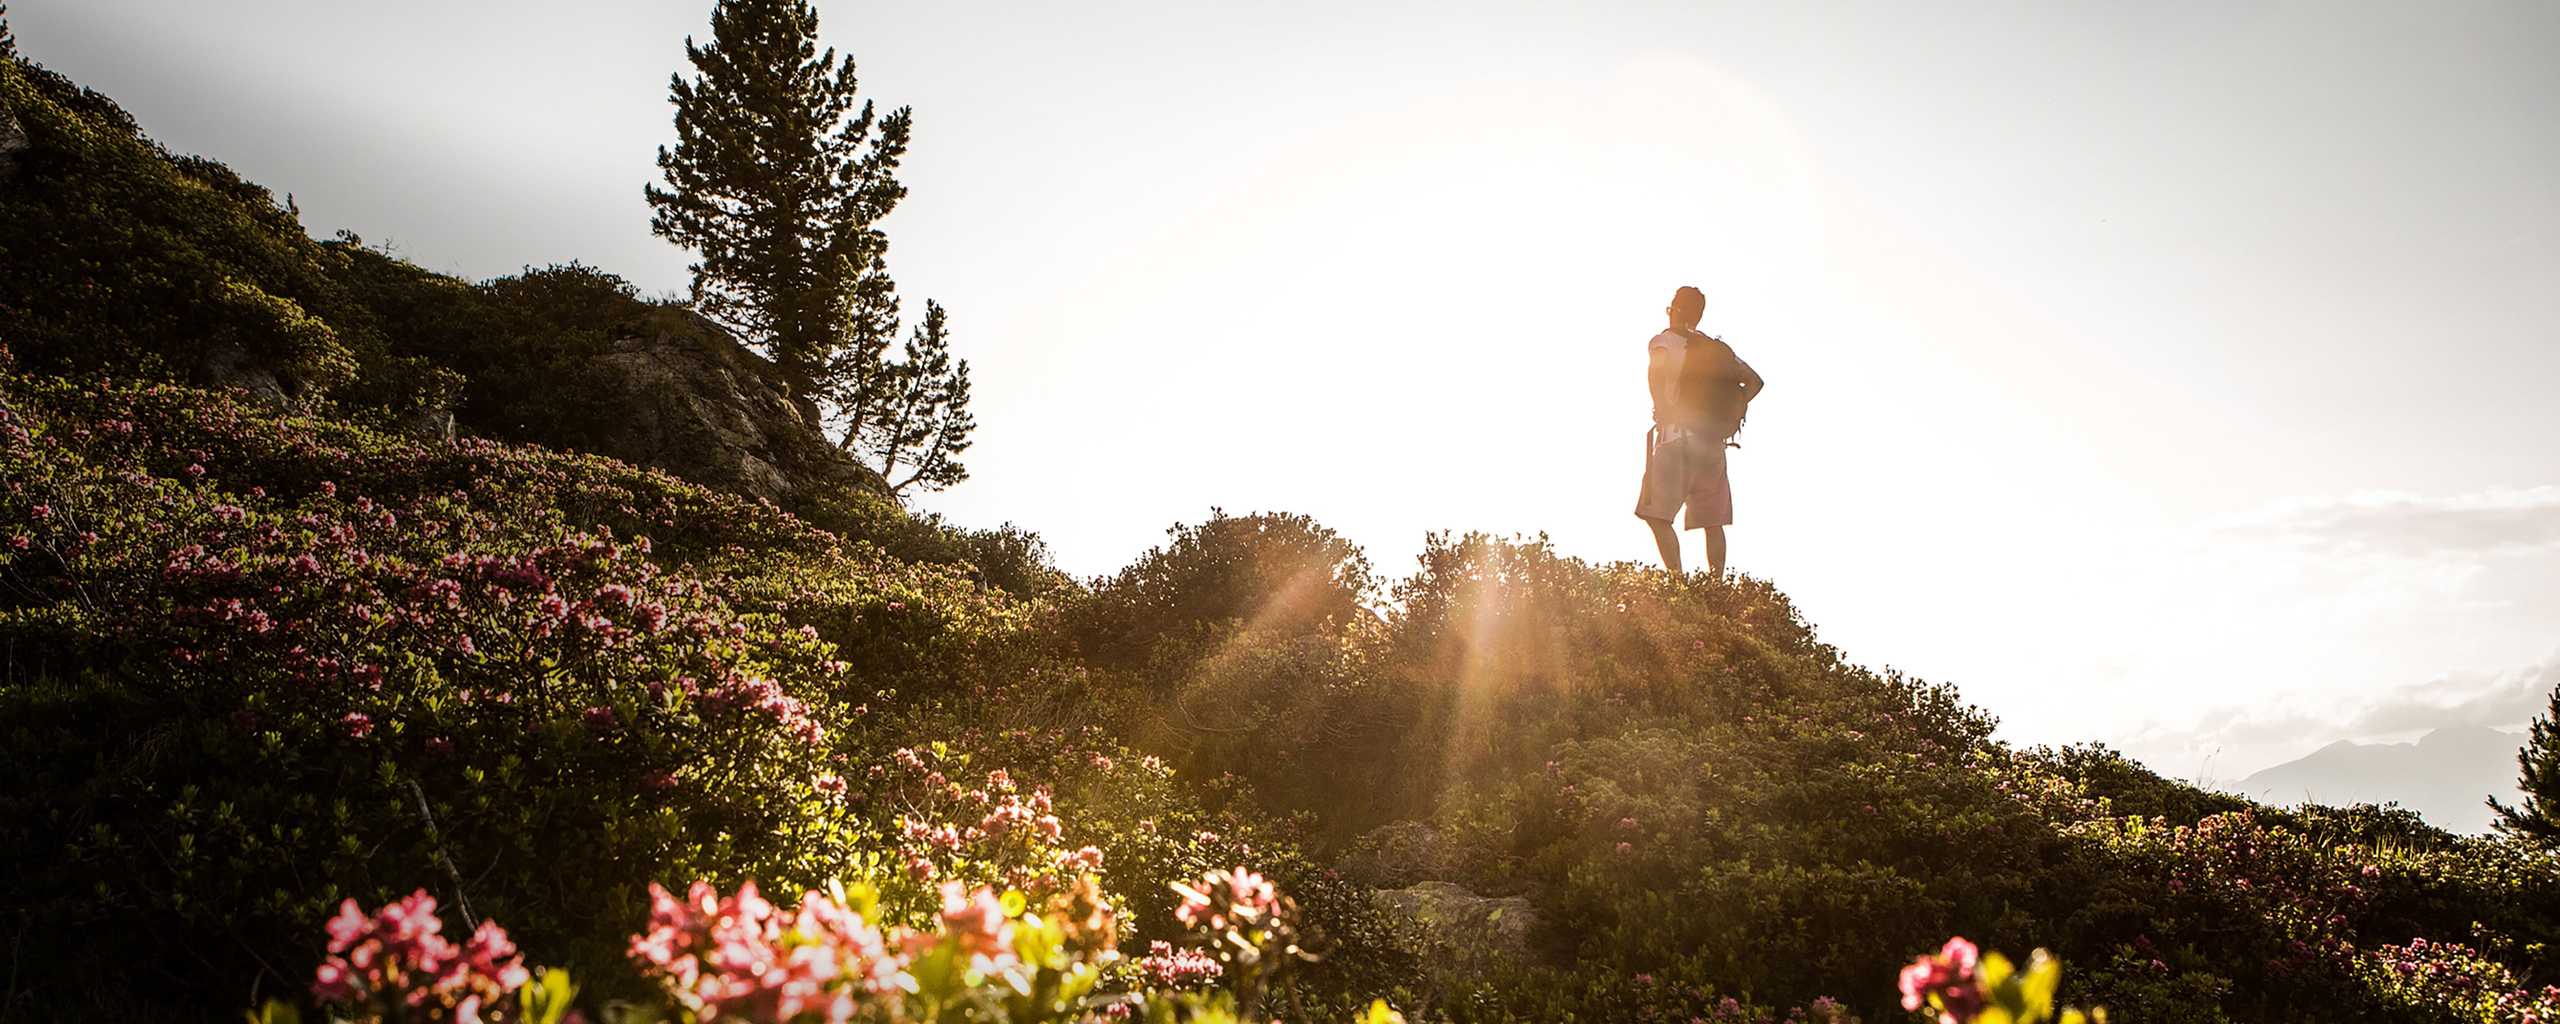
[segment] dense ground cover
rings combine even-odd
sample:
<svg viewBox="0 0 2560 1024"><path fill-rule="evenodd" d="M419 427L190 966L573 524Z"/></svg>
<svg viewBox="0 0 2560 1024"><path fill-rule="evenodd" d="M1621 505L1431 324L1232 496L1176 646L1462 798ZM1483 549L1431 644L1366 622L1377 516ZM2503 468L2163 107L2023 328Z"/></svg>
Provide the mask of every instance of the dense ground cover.
<svg viewBox="0 0 2560 1024"><path fill-rule="evenodd" d="M1993 721L1945 687L1861 669L1821 642L1781 593L1756 580L1716 583L1562 558L1537 541L1437 537L1378 613L1329 611L1376 584L1357 551L1300 517L1222 517L1184 529L1068 614L1092 656L1122 649L1112 678L1136 699L1127 731L1200 771L1236 771L1276 804L1319 813L1367 882L1451 879L1487 894L1525 894L1542 912L1535 951L1511 972L1440 978L1419 1009L1463 1019L1554 1018L1604 1004L1678 1021L1730 997L1786 1007L1838 998L1864 1014L1887 1009L1855 979L1879 977L1941 935L1964 934L2012 948L2051 947L2079 966L2073 995L2139 1020L2524 1019L2560 979L2560 873L2549 854L2506 840L2452 837L2392 808L2277 810L2170 781L2099 747L2019 750L1990 739ZM1234 608L1237 593L1273 595L1264 611ZM2407 950L2429 951L2434 967L2410 968Z"/></svg>
<svg viewBox="0 0 2560 1024"><path fill-rule="evenodd" d="M43 941L14 940L13 962L47 994L46 1012L196 1004L216 993L292 990L308 968L309 924L347 896L375 903L426 884L505 921L610 994L649 883L662 878L759 879L778 889L874 875L886 905L920 914L944 880L1009 885L1039 894L1101 861L1132 864L1116 902L1164 911L1164 883L1251 855L1276 874L1305 866L1261 825L1231 819L1168 784L1166 769L1090 730L995 728L952 709L973 699L1027 610L951 567L909 564L771 509L602 459L489 443L429 444L166 384L86 382L11 374L0 380L0 643L9 652L0 682L2 817L18 824L0 857L13 923L47 922ZM1362 913L1310 877L1311 926L1326 926L1328 905Z"/></svg>
<svg viewBox="0 0 2560 1024"><path fill-rule="evenodd" d="M1248 861L1284 879L1339 957L1304 972L1298 998L1336 1007L1390 993L1415 1013L1469 1020L1615 1014L1667 1020L1767 1006L1882 1015L1895 1007L1878 980L1949 933L2058 950L2083 967L2070 993L2144 1019L2295 1019L2314 1006L2423 1021L2465 1005L2487 1020L2549 983L2560 879L2549 856L2509 842L2448 837L2391 812L2279 812L2188 789L2096 750L2017 751L1987 739L1991 721L1945 688L1859 669L1822 644L1775 590L1565 560L1537 543L1443 538L1385 601L1359 552L1299 516L1221 516L1183 530L1120 576L1030 602L752 503L604 459L487 442L426 443L174 385L10 374L0 378L0 624L5 816L28 826L0 851L12 914L49 932L12 950L47 1010L104 1012L293 990L316 957L310 925L346 897L372 905L425 886L510 926L600 997L646 993L625 954L651 882L699 878L793 891L867 879L892 921L929 918L947 880L1053 897L1092 872L1139 942L1174 940L1172 882ZM1362 893L1428 878L1529 899L1540 915L1529 947L1474 975L1393 967L1433 948L1395 933ZM1349 853L1347 880L1308 855Z"/></svg>

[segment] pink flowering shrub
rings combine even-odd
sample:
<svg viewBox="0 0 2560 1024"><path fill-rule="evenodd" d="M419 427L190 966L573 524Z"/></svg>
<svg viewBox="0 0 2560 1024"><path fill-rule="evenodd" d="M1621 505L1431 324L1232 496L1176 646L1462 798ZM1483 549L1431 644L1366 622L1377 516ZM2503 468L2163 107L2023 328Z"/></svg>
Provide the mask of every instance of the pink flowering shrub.
<svg viewBox="0 0 2560 1024"><path fill-rule="evenodd" d="M796 907L783 911L761 897L752 881L723 897L707 882L695 882L682 900L652 882L649 930L633 937L629 952L645 974L658 980L679 1006L703 1020L788 1021L807 1016L845 1020L866 1003L903 996L897 985L907 961L869 915L837 894L810 892Z"/></svg>
<svg viewBox="0 0 2560 1024"><path fill-rule="evenodd" d="M1132 968L1119 953L1116 915L1090 876L1039 903L1018 892L943 884L939 909L917 925L902 923L866 884L807 892L791 907L773 904L749 881L730 894L697 880L681 898L653 882L647 923L627 944L627 953L676 1021L752 1023L1002 1021L1018 1024L1125 1019L1253 1022L1273 980L1305 955L1291 942L1294 906L1251 871L1236 868L1186 886L1192 932L1217 943L1215 949L1176 949L1160 942ZM317 969L310 993L336 1019L363 1022L556 1022L577 1017L566 976L547 970L538 985L497 923L487 922L459 948L441 938L436 900L422 892L366 916L351 900L329 924L329 956ZM647 1006L620 1003L608 1008L608 1019L633 1022L662 1019ZM252 1019L268 1024L290 1024L299 1017L289 1004L272 1002ZM1379 1024L1402 1021L1383 1001L1372 1001L1358 1020Z"/></svg>
<svg viewBox="0 0 2560 1024"><path fill-rule="evenodd" d="M900 564L760 507L600 460L476 442L431 446L326 421L277 417L228 397L164 386L82 384L0 375L0 539L0 606L0 633L20 674L0 681L0 766L28 784L0 790L0 817L34 824L0 845L0 891L21 914L70 924L66 939L24 952L28 975L65 986L121 956L171 965L113 985L136 1000L186 1004L237 979L266 974L289 959L302 921L352 896L365 902L456 876L472 909L512 922L527 945L555 950L600 995L640 990L612 937L636 892L659 872L759 878L794 891L882 865L878 896L897 918L936 910L945 881L1055 899L1087 873L1109 879L1111 903L1151 916L1157 939L1175 934L1165 882L1248 857L1281 864L1351 920L1373 911L1246 816L1208 807L1166 767L1088 730L980 730L942 700L1007 701L983 680L1024 665L1006 637L1026 612L944 570ZM1390 950L1339 969L1394 971Z"/></svg>
<svg viewBox="0 0 2560 1024"><path fill-rule="evenodd" d="M2465 944L2415 938L2402 945L2387 945L2370 950L2356 963L2355 971L2378 1000L2397 1009L2426 1014L2437 1020L2507 1024L2546 1024L2560 1020L2560 986L2548 985L2528 989L2505 964Z"/></svg>
<svg viewBox="0 0 2560 1024"><path fill-rule="evenodd" d="M602 940L632 893L658 870L735 873L808 884L850 868L889 827L843 781L885 751L903 670L858 668L827 635L861 640L845 611L858 604L933 606L942 635L1004 628L990 601L953 576L884 561L771 511L602 460L479 443L427 445L323 421L275 417L232 398L161 385L87 384L0 375L0 539L0 590L0 637L17 666L0 685L0 710L17 731L0 744L0 766L30 784L0 791L0 816L27 826L0 847L0 894L28 914L68 923L70 940L29 951L26 966L105 964L109 948L174 966L118 986L140 1000L164 980L176 1001L263 968L318 909L458 876L476 909L524 923L526 940L565 941L582 969L610 962Z"/></svg>
<svg viewBox="0 0 2560 1024"><path fill-rule="evenodd" d="M1223 964L1218 958L1200 950L1191 948L1177 948L1163 941L1150 943L1149 954L1136 962L1140 975L1150 987L1174 990L1200 989L1216 983L1224 973Z"/></svg>
<svg viewBox="0 0 2560 1024"><path fill-rule="evenodd" d="M450 1018L508 1020L511 998L531 977L505 930L494 921L484 921L460 947L444 938L436 900L423 890L366 915L351 898L327 924L329 958L318 967L311 989L314 1000L358 1021Z"/></svg>

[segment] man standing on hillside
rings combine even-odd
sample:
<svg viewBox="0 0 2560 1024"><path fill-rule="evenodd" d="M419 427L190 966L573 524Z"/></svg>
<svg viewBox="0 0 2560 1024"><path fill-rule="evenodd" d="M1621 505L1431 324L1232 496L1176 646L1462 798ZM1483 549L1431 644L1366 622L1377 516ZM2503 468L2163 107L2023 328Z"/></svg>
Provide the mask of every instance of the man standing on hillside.
<svg viewBox="0 0 2560 1024"><path fill-rule="evenodd" d="M1743 420L1749 402L1764 388L1764 381L1724 343L1697 330L1705 308L1704 294L1694 287L1681 286L1667 309L1668 327L1649 341L1647 379L1653 405L1653 426L1648 435L1646 464L1635 514L1650 525L1666 568L1675 575L1682 571L1678 533L1672 520L1686 505L1686 528L1706 531L1706 553L1711 574L1722 574L1728 549L1723 527L1732 524L1732 499L1725 453Z"/></svg>

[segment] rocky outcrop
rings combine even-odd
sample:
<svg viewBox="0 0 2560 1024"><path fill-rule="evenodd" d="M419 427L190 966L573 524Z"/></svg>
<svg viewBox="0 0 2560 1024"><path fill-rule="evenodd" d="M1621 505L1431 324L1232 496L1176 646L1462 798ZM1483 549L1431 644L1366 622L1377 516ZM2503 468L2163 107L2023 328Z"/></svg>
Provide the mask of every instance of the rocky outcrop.
<svg viewBox="0 0 2560 1024"><path fill-rule="evenodd" d="M586 446L602 454L664 469L698 483L787 504L823 490L863 489L886 492L876 475L827 443L806 409L789 399L778 369L714 325L689 311L666 309L625 326L594 366L602 383L620 399L611 429Z"/></svg>
<svg viewBox="0 0 2560 1024"><path fill-rule="evenodd" d="M303 389L288 382L275 368L265 364L237 345L219 344L206 349L198 366L197 382L213 390L238 390L246 392L252 399L274 408L283 409L293 406L292 395Z"/></svg>
<svg viewBox="0 0 2560 1024"><path fill-rule="evenodd" d="M1532 956L1531 935L1538 917L1534 907L1526 897L1484 897L1448 881L1430 881L1403 888L1377 891L1373 897L1381 910L1400 926L1420 958L1438 976L1448 978L1486 977L1490 973L1527 964Z"/></svg>
<svg viewBox="0 0 2560 1024"><path fill-rule="evenodd" d="M31 142L25 130L5 102L0 102L0 177L5 177L13 171L19 154L30 148Z"/></svg>

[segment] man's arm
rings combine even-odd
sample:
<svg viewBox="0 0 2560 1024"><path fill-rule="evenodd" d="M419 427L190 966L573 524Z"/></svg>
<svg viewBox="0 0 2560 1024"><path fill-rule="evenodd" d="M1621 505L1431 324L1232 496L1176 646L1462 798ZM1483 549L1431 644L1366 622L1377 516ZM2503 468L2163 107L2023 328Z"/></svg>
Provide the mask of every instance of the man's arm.
<svg viewBox="0 0 2560 1024"><path fill-rule="evenodd" d="M1677 353L1664 346L1656 345L1650 347L1647 375L1648 387L1655 411L1662 412L1675 408L1675 392L1677 385L1677 370L1674 364Z"/></svg>

